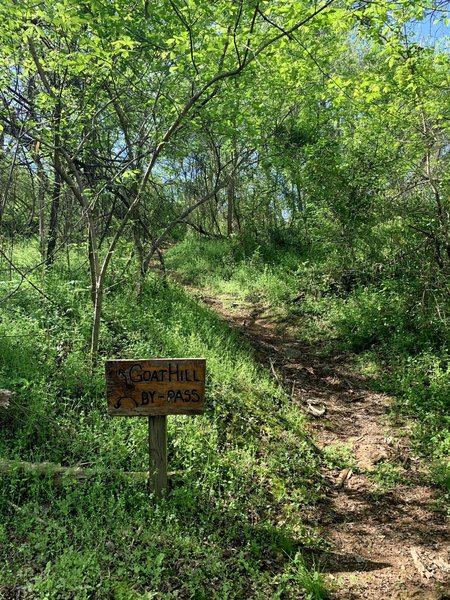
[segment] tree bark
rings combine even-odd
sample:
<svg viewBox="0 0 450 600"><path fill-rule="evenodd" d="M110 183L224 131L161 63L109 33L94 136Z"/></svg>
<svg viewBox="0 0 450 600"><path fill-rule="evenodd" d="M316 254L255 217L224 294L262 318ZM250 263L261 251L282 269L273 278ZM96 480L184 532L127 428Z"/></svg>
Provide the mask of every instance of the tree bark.
<svg viewBox="0 0 450 600"><path fill-rule="evenodd" d="M54 252L56 247L57 239L59 209L62 186L62 179L60 173L60 135L61 105L59 99L55 105L54 120L54 151L53 155L54 169L54 181L52 194L51 209L48 231L47 244L46 267L50 267L54 261Z"/></svg>
<svg viewBox="0 0 450 600"><path fill-rule="evenodd" d="M39 247L42 261L45 260L46 253L45 252L45 204L46 182L45 174L43 166L40 160L36 160L37 170L38 199L39 230Z"/></svg>
<svg viewBox="0 0 450 600"><path fill-rule="evenodd" d="M98 352L99 344L100 330L102 309L104 289L104 283L102 274L101 273L97 280L95 290L94 308L93 321L91 343L91 353L92 357L96 357Z"/></svg>
<svg viewBox="0 0 450 600"><path fill-rule="evenodd" d="M235 182L234 175L232 175L229 180L227 188L227 236L233 235L234 204L235 198Z"/></svg>

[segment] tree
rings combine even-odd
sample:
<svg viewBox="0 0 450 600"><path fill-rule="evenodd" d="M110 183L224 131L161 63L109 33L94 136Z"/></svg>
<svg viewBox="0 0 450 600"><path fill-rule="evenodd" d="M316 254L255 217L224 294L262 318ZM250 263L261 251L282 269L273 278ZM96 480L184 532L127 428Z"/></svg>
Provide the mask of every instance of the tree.
<svg viewBox="0 0 450 600"><path fill-rule="evenodd" d="M98 349L105 278L117 244L130 224L139 220L139 207L145 203L151 183L164 152L181 129L194 121L207 104L220 102L224 81L236 78L251 68L257 69L257 61L266 51L289 38L301 29L324 27L325 16L336 0L330 0L311 8L306 2L294 1L278 6L255 3L223 1L212 4L198 1L145 3L140 12L131 14L128 3L123 0L111 0L106 3L92 3L64 0L54 3L43 1L36 7L34 2L7 0L0 9L7 25L0 35L4 50L1 79L9 93L4 96L3 124L7 137L26 138L27 150L39 144L43 172L53 172L52 210L50 216L47 262L51 262L56 243L56 219L62 187L66 186L78 202L79 212L87 226L93 302L94 306L91 351L94 356ZM119 219L111 211L109 219L99 219L106 194L117 195L118 188L127 201ZM25 89L31 80L36 90L31 107ZM131 89L136 103L125 113L123 106L129 102ZM108 227L109 234L103 250L100 243Z"/></svg>

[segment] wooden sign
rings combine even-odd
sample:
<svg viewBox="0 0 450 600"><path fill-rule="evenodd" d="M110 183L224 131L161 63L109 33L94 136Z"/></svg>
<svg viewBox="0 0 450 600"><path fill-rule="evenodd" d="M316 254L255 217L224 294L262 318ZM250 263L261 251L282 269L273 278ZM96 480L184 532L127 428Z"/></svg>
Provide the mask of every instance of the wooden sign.
<svg viewBox="0 0 450 600"><path fill-rule="evenodd" d="M205 375L205 359L151 359L149 360L114 360L106 362L106 375L108 411L111 416L145 416L185 414L195 415L204 413Z"/></svg>
<svg viewBox="0 0 450 600"><path fill-rule="evenodd" d="M166 359L132 360L110 360L105 363L108 411L111 416L147 416L149 431L149 477L150 489L159 499L167 488L167 415L181 414L198 415L204 412L205 377L206 359Z"/></svg>

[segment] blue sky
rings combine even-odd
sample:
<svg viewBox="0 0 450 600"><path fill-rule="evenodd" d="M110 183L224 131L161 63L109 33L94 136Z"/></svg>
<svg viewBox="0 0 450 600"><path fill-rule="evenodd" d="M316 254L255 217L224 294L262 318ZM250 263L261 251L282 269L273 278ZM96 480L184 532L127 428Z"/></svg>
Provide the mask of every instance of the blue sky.
<svg viewBox="0 0 450 600"><path fill-rule="evenodd" d="M432 15L423 21L414 24L412 28L416 40L423 45L433 45L440 44L449 47L450 41L450 25L446 25L441 19L438 23L435 22L437 17ZM450 17L450 13L444 16Z"/></svg>

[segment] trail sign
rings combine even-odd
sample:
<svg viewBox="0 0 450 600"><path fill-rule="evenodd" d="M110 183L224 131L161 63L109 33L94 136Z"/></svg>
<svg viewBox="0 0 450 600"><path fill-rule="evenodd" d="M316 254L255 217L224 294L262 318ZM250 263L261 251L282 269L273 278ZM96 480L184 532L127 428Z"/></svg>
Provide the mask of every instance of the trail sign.
<svg viewBox="0 0 450 600"><path fill-rule="evenodd" d="M177 414L198 415L204 412L205 379L206 359L180 359L172 358L170 359L124 360L109 360L105 365L108 412L111 416L147 416L149 423L149 467L151 487L158 498L167 486L167 427L166 416Z"/></svg>
<svg viewBox="0 0 450 600"><path fill-rule="evenodd" d="M106 362L106 372L108 411L110 415L119 416L142 416L184 414L202 414L204 410L205 376L205 359L152 359L150 360L118 360Z"/></svg>

